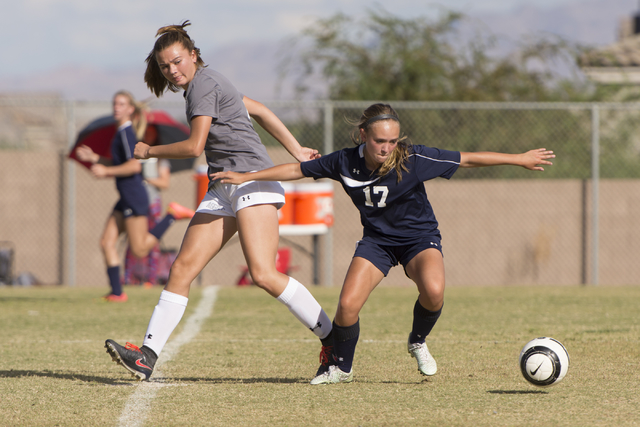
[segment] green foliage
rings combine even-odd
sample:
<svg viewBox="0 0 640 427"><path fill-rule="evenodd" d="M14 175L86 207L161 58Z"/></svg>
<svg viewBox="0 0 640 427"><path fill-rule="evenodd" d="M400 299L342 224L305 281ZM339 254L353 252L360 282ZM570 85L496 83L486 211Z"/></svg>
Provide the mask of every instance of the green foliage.
<svg viewBox="0 0 640 427"><path fill-rule="evenodd" d="M560 38L551 36L537 37L523 42L518 52L500 57L489 54L496 42L493 36L479 34L467 43L456 41L456 31L464 22L464 15L454 12L447 12L435 20L419 17L403 19L383 10L370 10L366 18L359 21L342 14L316 21L296 39L287 62L283 66L285 74L297 78L297 87L301 93L307 91L319 74L329 85L330 98L336 100L376 100L483 101L551 101L586 100L593 91L574 75L570 78L563 77L554 71L559 62L571 65L575 72L575 57L584 49ZM299 55L299 64L294 60L293 55Z"/></svg>
<svg viewBox="0 0 640 427"><path fill-rule="evenodd" d="M404 19L378 8L359 21L341 14L318 20L302 32L291 47L288 62L283 63L284 76L295 79L300 95L308 94L320 80L327 83L329 98L336 101L377 100L389 103L399 111L404 132L414 143L461 151L495 151L515 153L543 147L556 151L557 160L541 174L532 174L524 169L509 167L460 170L456 178L559 178L588 179L592 177L591 152L593 127L591 105L576 103L612 100L627 102L640 99L640 90L624 86L606 86L589 83L578 71L576 59L589 48L549 35L523 38L517 51L502 56L495 54L496 37L482 33L465 42L455 36L465 21L464 14L446 11L437 18L416 17ZM640 178L640 140L637 136L638 111L604 105L598 125L600 147L600 176L604 178ZM345 116L358 120L362 108L337 108L334 112L334 149L352 146L348 136L351 129L343 120ZM549 107L503 104L505 108L467 105L398 108L399 101L490 102L549 103ZM307 141L311 132L323 133L323 125L307 126L299 124L288 125L297 130L304 129L299 135ZM572 106L556 106L553 102L572 102Z"/></svg>

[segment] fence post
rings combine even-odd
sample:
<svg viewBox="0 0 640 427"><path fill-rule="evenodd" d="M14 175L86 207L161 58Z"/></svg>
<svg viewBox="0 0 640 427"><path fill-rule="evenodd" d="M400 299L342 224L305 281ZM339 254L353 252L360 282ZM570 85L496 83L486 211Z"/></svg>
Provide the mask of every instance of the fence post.
<svg viewBox="0 0 640 427"><path fill-rule="evenodd" d="M72 287L76 285L76 227L75 223L76 205L76 192L75 165L72 161L67 161L66 186L65 210L67 219L66 226L67 231L66 235L65 254L66 264L65 281L67 285ZM65 104L67 124L67 132L68 150L72 148L75 142L76 129L75 120L75 101L67 101Z"/></svg>
<svg viewBox="0 0 640 427"><path fill-rule="evenodd" d="M598 286L599 280L599 177L599 163L600 159L599 148L599 106L596 104L592 104L592 139L591 143L592 159L592 237L592 272L591 283Z"/></svg>
<svg viewBox="0 0 640 427"><path fill-rule="evenodd" d="M332 228L330 228L324 237L323 258L323 270L324 268L323 281L325 286L333 286L333 239ZM324 104L324 127L323 150L323 156L334 151L333 128L333 103L327 100Z"/></svg>

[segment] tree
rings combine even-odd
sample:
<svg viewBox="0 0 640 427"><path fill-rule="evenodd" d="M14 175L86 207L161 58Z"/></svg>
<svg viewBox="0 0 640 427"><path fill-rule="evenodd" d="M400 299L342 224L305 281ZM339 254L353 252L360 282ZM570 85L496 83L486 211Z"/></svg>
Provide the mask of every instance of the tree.
<svg viewBox="0 0 640 427"><path fill-rule="evenodd" d="M548 36L527 41L517 53L497 58L489 54L495 43L495 37L479 35L461 46L454 43L456 30L462 24L464 15L454 12L446 12L439 18L432 20L422 17L403 19L383 10L377 11L370 10L363 20L357 21L343 14L338 14L315 22L294 39L282 67L285 77L294 77L299 94L307 93L319 75L329 86L329 98L336 100L504 101L558 101L585 100L592 93L585 82L573 75L569 78L559 76L550 65L559 60L575 66L575 59L582 49L561 39Z"/></svg>

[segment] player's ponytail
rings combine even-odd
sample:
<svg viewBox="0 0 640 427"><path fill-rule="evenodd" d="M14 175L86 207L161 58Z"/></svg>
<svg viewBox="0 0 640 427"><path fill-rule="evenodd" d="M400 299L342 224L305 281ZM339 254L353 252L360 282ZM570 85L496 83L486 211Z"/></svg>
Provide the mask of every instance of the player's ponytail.
<svg viewBox="0 0 640 427"><path fill-rule="evenodd" d="M357 145L361 145L363 142L360 137L360 129L367 132L373 123L383 120L394 120L400 124L397 112L389 104L373 104L365 110L358 121L352 124L357 127L352 131L351 136L352 141ZM409 156L409 152L411 144L406 136L401 135L399 139L396 147L384 163L380 167L377 172L379 176L383 176L395 169L397 173L397 182L402 181L402 171L409 172L406 163Z"/></svg>
<svg viewBox="0 0 640 427"><path fill-rule="evenodd" d="M187 20L179 25L173 25L162 27L157 31L156 35L157 39L152 50L147 57L145 61L147 65L145 73L144 80L150 90L158 97L162 96L166 89L168 89L173 92L178 92L181 88L169 82L164 76L161 71L156 58L156 54L171 46L176 43L180 43L188 52L195 52L197 58L196 63L197 68L206 66L200 55L200 49L196 47L194 42L189 36L184 28L192 24Z"/></svg>

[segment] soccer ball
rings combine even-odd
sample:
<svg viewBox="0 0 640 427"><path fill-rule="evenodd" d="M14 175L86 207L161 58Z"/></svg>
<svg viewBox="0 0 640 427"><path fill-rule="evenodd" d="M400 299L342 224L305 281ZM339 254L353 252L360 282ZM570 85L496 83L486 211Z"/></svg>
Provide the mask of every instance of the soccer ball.
<svg viewBox="0 0 640 427"><path fill-rule="evenodd" d="M522 350L519 357L519 362L522 374L527 381L536 386L543 387L551 386L557 384L563 379L567 372L569 367L569 356L565 347L558 341L549 337L541 337L532 340L525 345Z"/></svg>

